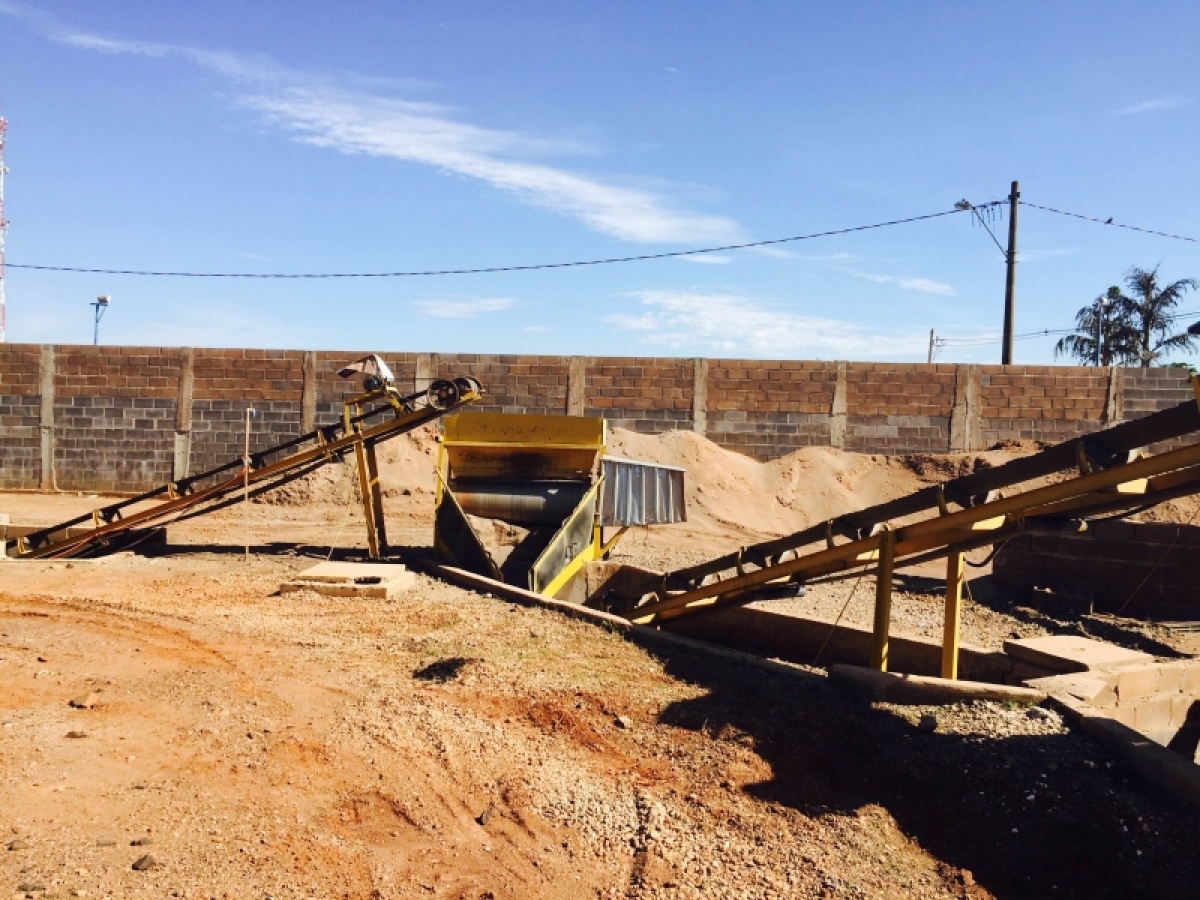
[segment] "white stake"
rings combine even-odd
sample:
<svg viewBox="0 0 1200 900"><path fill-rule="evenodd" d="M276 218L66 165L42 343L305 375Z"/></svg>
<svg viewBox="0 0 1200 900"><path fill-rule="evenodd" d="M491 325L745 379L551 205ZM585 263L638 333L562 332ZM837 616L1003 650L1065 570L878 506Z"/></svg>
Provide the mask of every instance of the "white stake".
<svg viewBox="0 0 1200 900"><path fill-rule="evenodd" d="M249 510L248 506L249 496L249 480L251 461L249 452L250 444L250 428L251 418L257 413L252 406L246 409L243 466L244 485L243 508L244 512L243 516L245 551L245 561L249 562L250 544L249 521Z"/></svg>

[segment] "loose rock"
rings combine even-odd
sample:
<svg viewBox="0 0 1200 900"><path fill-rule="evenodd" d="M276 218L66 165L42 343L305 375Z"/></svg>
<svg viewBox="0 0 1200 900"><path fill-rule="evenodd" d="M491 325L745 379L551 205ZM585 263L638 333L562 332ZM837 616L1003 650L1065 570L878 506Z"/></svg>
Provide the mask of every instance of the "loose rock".
<svg viewBox="0 0 1200 900"><path fill-rule="evenodd" d="M133 871L145 871L157 866L157 860L150 854L146 854L132 864Z"/></svg>
<svg viewBox="0 0 1200 900"><path fill-rule="evenodd" d="M73 730L66 733L65 737L72 739L81 739L89 737L86 732L78 730Z"/></svg>
<svg viewBox="0 0 1200 900"><path fill-rule="evenodd" d="M93 692L89 692L88 694L82 695L71 700L69 704L72 708L83 709L90 709L95 707L99 703L99 698L97 694Z"/></svg>
<svg viewBox="0 0 1200 900"><path fill-rule="evenodd" d="M131 846L149 846L153 844L153 839L148 836L136 838L131 842Z"/></svg>
<svg viewBox="0 0 1200 900"><path fill-rule="evenodd" d="M7 849L10 851L16 851L28 849L29 845L27 841L21 839L17 839L7 843Z"/></svg>

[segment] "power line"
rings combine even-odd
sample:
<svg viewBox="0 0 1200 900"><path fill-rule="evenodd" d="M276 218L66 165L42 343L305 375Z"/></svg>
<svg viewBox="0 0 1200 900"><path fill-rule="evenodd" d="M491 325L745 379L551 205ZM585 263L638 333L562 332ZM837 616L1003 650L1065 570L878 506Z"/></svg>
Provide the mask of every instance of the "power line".
<svg viewBox="0 0 1200 900"><path fill-rule="evenodd" d="M373 278L416 277L478 274L593 266L682 257L768 246L847 234L926 220L959 213L965 210L956 208L939 212L870 224L789 237L688 250L578 261L521 265L455 269L364 273L216 273L109 269L21 264L9 264L10 268L44 271L97 274L166 277L210 278L294 279Z"/></svg>
<svg viewBox="0 0 1200 900"><path fill-rule="evenodd" d="M999 336L989 337L982 336L974 338L969 337L961 338L938 338L936 343L938 348L947 347L980 346L1001 343L1003 337ZM1079 328L1061 328L1057 329L1044 329L1015 335L1013 340L1029 340L1044 337L1079 333ZM1200 316L1200 310L1188 310L1164 316L1171 321L1182 318L1188 318Z"/></svg>
<svg viewBox="0 0 1200 900"><path fill-rule="evenodd" d="M1114 222L1112 218L1105 220L1094 217L1071 212L1020 200L1021 205L1065 216L1128 230L1195 243L1200 243L1200 239L1129 225Z"/></svg>

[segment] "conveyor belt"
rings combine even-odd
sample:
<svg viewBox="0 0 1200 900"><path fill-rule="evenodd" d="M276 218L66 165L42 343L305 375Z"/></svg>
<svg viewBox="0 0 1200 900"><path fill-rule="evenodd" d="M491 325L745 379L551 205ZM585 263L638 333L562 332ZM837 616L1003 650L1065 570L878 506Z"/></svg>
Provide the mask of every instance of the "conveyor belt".
<svg viewBox="0 0 1200 900"><path fill-rule="evenodd" d="M1178 496L1200 492L1200 443L1137 459L1140 448L1176 441L1200 431L1200 377L1192 377L1197 400L1050 447L1042 452L823 522L787 536L740 549L704 563L647 578L605 598L606 605L636 621L648 622L756 599L756 591L849 572L889 572L894 565L919 563L1000 542L1027 527L1056 527L1094 515L1128 512ZM1024 483L1072 469L1075 476L1061 482L1003 496L1002 490L1015 491Z"/></svg>
<svg viewBox="0 0 1200 900"><path fill-rule="evenodd" d="M436 380L428 390L403 397L390 388L373 390L349 400L343 421L309 433L194 476L172 481L139 495L17 538L15 556L19 559L58 558L98 555L118 549L147 531L177 519L211 512L236 500L239 491L272 489L354 451L361 470L374 469L374 446L475 402L483 393L475 380L461 377L454 381ZM381 504L377 515L368 515L370 555L378 556L383 533ZM359 473L365 483L364 500L367 504L378 493L377 472ZM353 416L348 410L380 398L388 402ZM68 527L91 524L95 528L83 534L68 534ZM394 417L372 426L370 421L389 411ZM153 501L154 506L134 509Z"/></svg>

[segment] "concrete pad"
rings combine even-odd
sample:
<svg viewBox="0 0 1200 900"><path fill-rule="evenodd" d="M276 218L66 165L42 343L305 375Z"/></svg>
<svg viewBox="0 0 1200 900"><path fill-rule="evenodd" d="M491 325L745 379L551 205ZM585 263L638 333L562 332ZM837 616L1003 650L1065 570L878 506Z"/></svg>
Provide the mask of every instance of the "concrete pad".
<svg viewBox="0 0 1200 900"><path fill-rule="evenodd" d="M295 575L280 587L282 594L303 590L311 590L326 596L388 599L411 587L415 581L415 576L404 565L381 563L352 563L327 561L318 564Z"/></svg>
<svg viewBox="0 0 1200 900"><path fill-rule="evenodd" d="M1153 657L1143 652L1129 650L1109 643L1078 637L1060 635L1004 641L1004 652L1021 660L1059 672L1086 672L1113 666L1153 662Z"/></svg>
<svg viewBox="0 0 1200 900"><path fill-rule="evenodd" d="M1064 674L1028 680L1024 682L1026 686L1044 691L1049 694L1066 695L1098 709L1111 708L1117 704L1116 694L1105 680L1081 673Z"/></svg>

